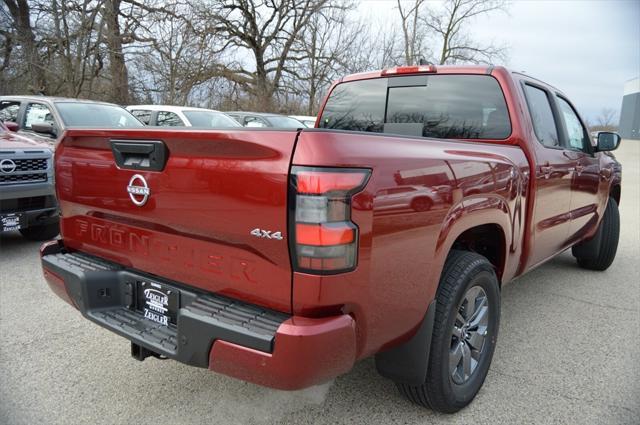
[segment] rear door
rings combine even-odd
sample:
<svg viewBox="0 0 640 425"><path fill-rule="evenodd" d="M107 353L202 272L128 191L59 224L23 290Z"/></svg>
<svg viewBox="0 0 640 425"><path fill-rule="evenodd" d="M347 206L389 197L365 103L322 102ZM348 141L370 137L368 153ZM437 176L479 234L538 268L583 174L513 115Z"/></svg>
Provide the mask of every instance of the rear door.
<svg viewBox="0 0 640 425"><path fill-rule="evenodd" d="M208 291L224 294L285 312L291 311L291 270L287 242L287 179L291 156L297 135L296 131L201 131L173 129L146 128L138 130L69 130L56 153L56 174L62 218L61 223L64 243L67 247L110 259L126 266ZM167 158L165 166L161 161L162 151Z"/></svg>

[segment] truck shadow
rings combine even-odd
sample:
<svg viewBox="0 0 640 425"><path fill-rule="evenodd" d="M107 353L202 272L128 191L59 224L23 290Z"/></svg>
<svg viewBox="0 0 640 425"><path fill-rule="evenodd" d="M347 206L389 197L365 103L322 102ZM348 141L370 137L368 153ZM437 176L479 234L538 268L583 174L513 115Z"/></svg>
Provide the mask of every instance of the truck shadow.
<svg viewBox="0 0 640 425"><path fill-rule="evenodd" d="M43 242L36 241L32 241L25 238L17 231L11 231L9 232L4 232L0 233L0 250L4 251L13 249L17 248L32 247L37 251L39 247Z"/></svg>

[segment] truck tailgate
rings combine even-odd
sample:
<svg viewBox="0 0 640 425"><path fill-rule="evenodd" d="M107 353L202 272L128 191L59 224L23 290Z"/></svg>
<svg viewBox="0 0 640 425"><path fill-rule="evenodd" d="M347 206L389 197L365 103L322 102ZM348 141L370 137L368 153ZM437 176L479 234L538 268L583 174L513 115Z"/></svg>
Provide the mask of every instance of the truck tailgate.
<svg viewBox="0 0 640 425"><path fill-rule="evenodd" d="M219 293L285 312L291 311L291 269L287 241L287 177L297 131L215 130L170 130L145 128L138 130L68 130L55 155L57 189L61 211L61 233L66 247L110 259L123 265L189 285L206 291ZM165 145L166 165L156 172L139 160L146 146L156 146ZM112 150L114 143L131 151L128 157ZM144 149L128 149L133 144L137 144Z"/></svg>

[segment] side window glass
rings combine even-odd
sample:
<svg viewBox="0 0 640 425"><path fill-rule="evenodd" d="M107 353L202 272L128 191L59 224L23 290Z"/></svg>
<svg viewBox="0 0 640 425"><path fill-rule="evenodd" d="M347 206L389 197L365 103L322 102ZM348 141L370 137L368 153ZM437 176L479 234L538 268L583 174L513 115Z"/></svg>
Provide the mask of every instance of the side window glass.
<svg viewBox="0 0 640 425"><path fill-rule="evenodd" d="M525 91L528 107L533 123L534 130L537 138L544 146L553 147L559 147L560 145L558 134L549 100L545 91L529 85L525 85Z"/></svg>
<svg viewBox="0 0 640 425"><path fill-rule="evenodd" d="M564 99L560 97L557 97L561 112L563 116L566 127L568 138L569 147L573 149L584 150L587 145L587 139L585 135L586 133L577 115L569 103Z"/></svg>
<svg viewBox="0 0 640 425"><path fill-rule="evenodd" d="M247 127L267 127L267 125L263 120L258 117L252 116L246 116L244 120L244 126Z"/></svg>
<svg viewBox="0 0 640 425"><path fill-rule="evenodd" d="M20 103L12 102L2 102L0 105L0 121L7 122L17 122L17 119L20 106Z"/></svg>
<svg viewBox="0 0 640 425"><path fill-rule="evenodd" d="M146 125L149 125L151 117L151 111L147 110L132 110L131 113L139 120Z"/></svg>
<svg viewBox="0 0 640 425"><path fill-rule="evenodd" d="M53 116L50 110L47 106L37 103L29 103L26 109L25 116L24 129L31 129L32 124L41 122L50 123L55 123Z"/></svg>
<svg viewBox="0 0 640 425"><path fill-rule="evenodd" d="M184 124L178 115L172 112L164 111L159 111L157 118L157 126L184 126Z"/></svg>

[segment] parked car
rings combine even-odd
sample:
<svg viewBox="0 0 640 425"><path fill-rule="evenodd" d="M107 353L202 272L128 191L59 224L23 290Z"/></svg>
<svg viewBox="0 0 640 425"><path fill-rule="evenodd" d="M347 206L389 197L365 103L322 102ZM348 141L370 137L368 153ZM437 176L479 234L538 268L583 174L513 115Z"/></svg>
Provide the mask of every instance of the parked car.
<svg viewBox="0 0 640 425"><path fill-rule="evenodd" d="M235 120L224 113L215 110L199 108L164 105L131 105L126 107L133 115L145 124L150 126L173 127L178 126L212 128L231 128L240 126Z"/></svg>
<svg viewBox="0 0 640 425"><path fill-rule="evenodd" d="M23 133L31 138L46 142L53 146L60 140L65 129L69 127L131 128L144 127L141 123L123 108L117 105L108 103L58 97L36 96L0 96L0 120L11 127L10 129Z"/></svg>
<svg viewBox="0 0 640 425"><path fill-rule="evenodd" d="M434 186L429 187L416 185L397 185L389 188L380 189L376 195L375 200L376 200L375 209L379 211L391 210L397 212L402 209L412 209L415 211L429 211L433 205L441 205L443 201L439 192L438 187Z"/></svg>
<svg viewBox="0 0 640 425"><path fill-rule="evenodd" d="M619 234L620 166L611 153L621 140L615 133L600 133L594 149L581 118L564 93L538 80L497 66L410 66L347 76L332 86L320 112L320 129L237 131L150 129L70 130L56 152L56 173L75 166L74 191L66 191L61 179L57 180L62 212L62 239L45 244L41 250L44 274L52 290L90 320L131 341L132 354L140 361L150 356L169 358L266 386L291 390L319 384L349 371L358 360L374 355L378 372L394 381L409 400L442 412L455 412L470 403L485 381L497 342L503 286L570 247L580 268L604 271L614 262ZM388 210L384 196L395 186L405 197ZM432 204L409 209L419 186ZM130 156L140 159L134 164L125 161ZM91 167L80 167L91 157Z"/></svg>
<svg viewBox="0 0 640 425"><path fill-rule="evenodd" d="M316 119L317 118L313 116L295 115L288 116L303 123L306 127L313 128L315 125Z"/></svg>
<svg viewBox="0 0 640 425"><path fill-rule="evenodd" d="M32 240L48 240L59 234L59 221L57 205L55 194L52 152L47 143L41 142L10 132L4 124L0 122L0 232L14 231L18 230L25 237Z"/></svg>
<svg viewBox="0 0 640 425"><path fill-rule="evenodd" d="M253 127L260 128L258 127L273 128L303 128L307 126L296 119L284 115L264 113L234 111L226 113L233 118L244 127Z"/></svg>

